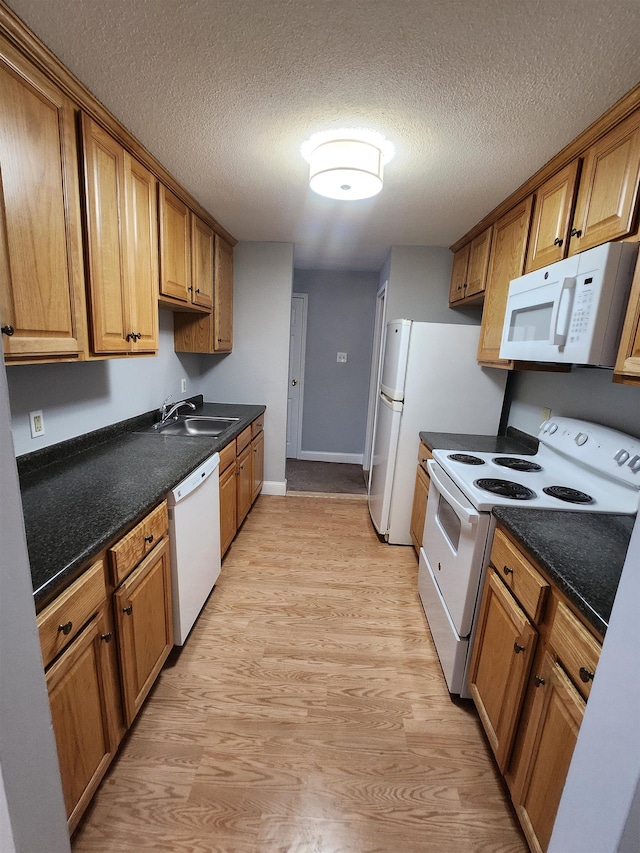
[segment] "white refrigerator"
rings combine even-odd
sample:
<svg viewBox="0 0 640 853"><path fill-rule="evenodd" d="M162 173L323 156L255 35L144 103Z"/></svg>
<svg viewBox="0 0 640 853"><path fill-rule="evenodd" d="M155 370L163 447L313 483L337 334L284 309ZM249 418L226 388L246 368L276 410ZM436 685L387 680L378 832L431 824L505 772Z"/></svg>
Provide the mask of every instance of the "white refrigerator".
<svg viewBox="0 0 640 853"><path fill-rule="evenodd" d="M466 433L496 435L499 426L507 374L504 370L480 367L476 361L480 330L478 326L395 320L387 323L384 344L383 365L377 402L372 457L368 488L369 511L375 528L390 544L411 545L410 527L420 431Z"/></svg>

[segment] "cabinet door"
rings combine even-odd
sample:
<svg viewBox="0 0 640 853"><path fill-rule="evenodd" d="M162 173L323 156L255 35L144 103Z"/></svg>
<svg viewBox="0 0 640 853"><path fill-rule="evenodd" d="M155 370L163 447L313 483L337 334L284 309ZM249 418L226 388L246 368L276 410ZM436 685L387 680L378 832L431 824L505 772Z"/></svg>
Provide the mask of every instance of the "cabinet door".
<svg viewBox="0 0 640 853"><path fill-rule="evenodd" d="M496 366L511 367L512 363L499 357L499 353L507 301L509 282L523 273L525 261L533 201L533 195L529 197L499 219L494 225L489 266L483 311L478 357L479 363Z"/></svg>
<svg viewBox="0 0 640 853"><path fill-rule="evenodd" d="M237 461L237 524L239 528L251 507L253 493L252 462L251 464L252 448L250 442L238 456Z"/></svg>
<svg viewBox="0 0 640 853"><path fill-rule="evenodd" d="M169 555L169 541L166 537L141 563L114 593L114 602L119 645L125 715L127 726L131 724L153 684L173 645L171 582Z"/></svg>
<svg viewBox="0 0 640 853"><path fill-rule="evenodd" d="M237 527L236 486L237 481L235 460L220 476L219 484L220 498L220 523L221 557L225 554L235 535Z"/></svg>
<svg viewBox="0 0 640 853"><path fill-rule="evenodd" d="M213 343L215 352L228 352L232 351L233 335L233 247L216 234L215 245L215 295L214 318L214 338Z"/></svg>
<svg viewBox="0 0 640 853"><path fill-rule="evenodd" d="M513 797L517 813L532 850L542 853L547 849L556 815L585 708L585 703L560 666L550 655L546 653L541 673L535 677L536 693L529 722L523 753Z"/></svg>
<svg viewBox="0 0 640 853"><path fill-rule="evenodd" d="M415 550L419 554L422 543L423 532L425 521L430 482L430 478L420 464L417 469L410 526L410 534Z"/></svg>
<svg viewBox="0 0 640 853"><path fill-rule="evenodd" d="M130 327L126 262L124 254L125 227L125 152L122 146L83 113L82 120L88 257L89 275L89 289L93 351L98 354L125 352L131 350L134 329Z"/></svg>
<svg viewBox="0 0 640 853"><path fill-rule="evenodd" d="M186 205L160 182L159 187L160 249L160 295L171 297L186 303L191 301L191 286L190 211Z"/></svg>
<svg viewBox="0 0 640 853"><path fill-rule="evenodd" d="M576 159L550 179L537 190L530 243L527 255L526 273L535 270L566 257L569 245L569 235L581 161Z"/></svg>
<svg viewBox="0 0 640 853"><path fill-rule="evenodd" d="M449 301L453 303L464 298L469 256L471 245L467 244L457 251L454 255L451 278Z"/></svg>
<svg viewBox="0 0 640 853"><path fill-rule="evenodd" d="M614 381L623 382L630 384L640 384L640 255L636 266L620 343L614 374Z"/></svg>
<svg viewBox="0 0 640 853"><path fill-rule="evenodd" d="M72 102L5 41L0 39L0 236L0 324L3 328L3 344L7 361L25 360L30 357L42 359L77 358L86 353L86 327L80 208L74 110Z"/></svg>
<svg viewBox="0 0 640 853"><path fill-rule="evenodd" d="M214 233L211 228L192 212L191 217L191 248L192 270L192 300L194 304L204 308L212 309L213 301L214 273Z"/></svg>
<svg viewBox="0 0 640 853"><path fill-rule="evenodd" d="M128 261L128 289L131 318L130 325L136 336L132 349L136 352L155 352L158 348L158 236L157 213L157 181L151 172L125 152L125 175L127 210L127 234L126 245Z"/></svg>
<svg viewBox="0 0 640 853"><path fill-rule="evenodd" d="M473 240L470 247L469 259L465 291L465 297L478 296L484 293L486 285L492 236L493 232L493 227L492 225Z"/></svg>
<svg viewBox="0 0 640 853"><path fill-rule="evenodd" d="M264 432L260 432L252 441L251 445L252 453L252 501L256 500L262 488L264 477Z"/></svg>
<svg viewBox="0 0 640 853"><path fill-rule="evenodd" d="M471 693L500 769L504 773L510 754L537 639L537 635L529 620L494 572L490 571L487 577L472 655L469 679Z"/></svg>
<svg viewBox="0 0 640 853"><path fill-rule="evenodd" d="M570 255L630 234L634 225L639 191L640 167L640 112L636 111L587 150L584 159L569 248Z"/></svg>
<svg viewBox="0 0 640 853"><path fill-rule="evenodd" d="M49 669L46 675L53 727L56 740L66 811L70 829L73 830L106 770L115 748L110 730L108 707L108 689L104 676L103 657L105 644L100 616L95 616L72 644Z"/></svg>

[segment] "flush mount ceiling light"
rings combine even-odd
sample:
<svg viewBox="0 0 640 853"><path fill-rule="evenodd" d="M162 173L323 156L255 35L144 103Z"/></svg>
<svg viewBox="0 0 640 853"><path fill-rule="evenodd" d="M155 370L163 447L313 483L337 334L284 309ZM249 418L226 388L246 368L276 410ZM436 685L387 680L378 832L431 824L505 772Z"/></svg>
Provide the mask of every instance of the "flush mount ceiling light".
<svg viewBox="0 0 640 853"><path fill-rule="evenodd" d="M301 153L310 166L309 184L312 190L321 195L334 199L355 200L369 198L379 193L383 185L383 166L394 156L394 146L378 132L362 129L340 129L333 131L324 131L313 135L301 146Z"/></svg>

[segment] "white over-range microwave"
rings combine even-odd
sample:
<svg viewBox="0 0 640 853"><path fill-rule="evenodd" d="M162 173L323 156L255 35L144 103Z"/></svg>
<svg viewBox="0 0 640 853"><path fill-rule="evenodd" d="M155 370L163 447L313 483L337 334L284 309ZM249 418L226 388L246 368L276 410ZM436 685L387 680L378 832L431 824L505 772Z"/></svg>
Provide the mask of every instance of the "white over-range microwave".
<svg viewBox="0 0 640 853"><path fill-rule="evenodd" d="M614 367L623 319L638 249L638 242L604 244L514 279L510 283L500 351L501 358L539 362L551 362Z"/></svg>

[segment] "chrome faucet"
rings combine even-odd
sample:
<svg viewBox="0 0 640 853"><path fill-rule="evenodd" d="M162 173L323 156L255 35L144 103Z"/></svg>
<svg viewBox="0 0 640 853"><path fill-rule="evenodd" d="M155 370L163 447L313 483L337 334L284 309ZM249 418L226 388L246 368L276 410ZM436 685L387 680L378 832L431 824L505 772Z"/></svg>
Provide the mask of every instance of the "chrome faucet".
<svg viewBox="0 0 640 853"><path fill-rule="evenodd" d="M161 419L157 426L158 427L163 425L173 416L178 417L175 414L180 407L187 406L194 410L197 408L191 401L187 400L178 401L169 407L170 396L166 398L161 407Z"/></svg>

